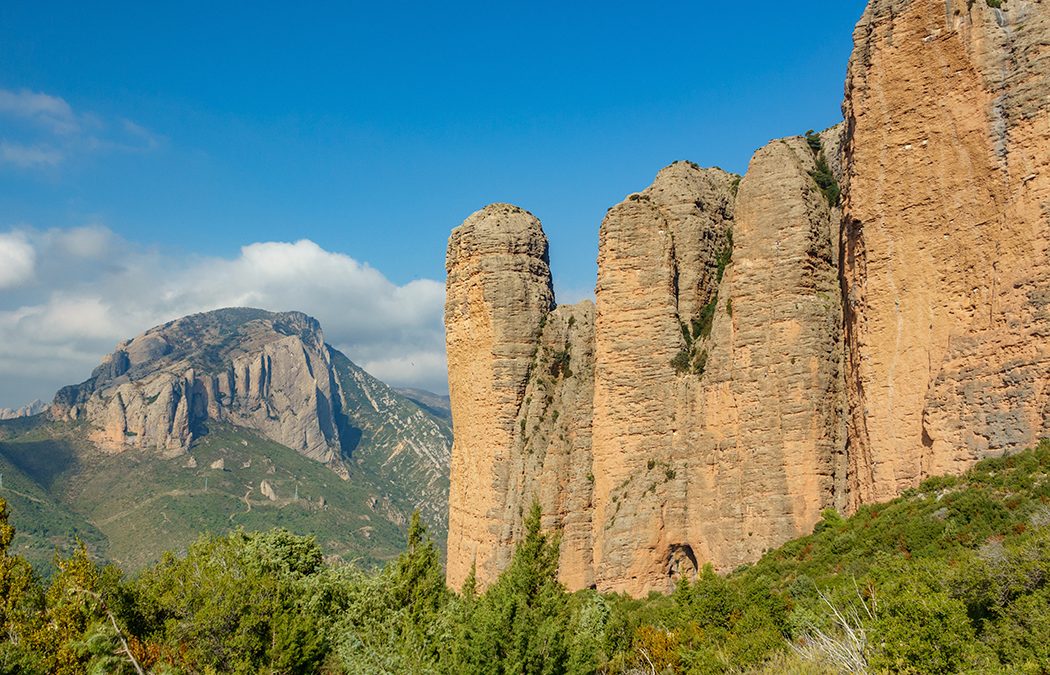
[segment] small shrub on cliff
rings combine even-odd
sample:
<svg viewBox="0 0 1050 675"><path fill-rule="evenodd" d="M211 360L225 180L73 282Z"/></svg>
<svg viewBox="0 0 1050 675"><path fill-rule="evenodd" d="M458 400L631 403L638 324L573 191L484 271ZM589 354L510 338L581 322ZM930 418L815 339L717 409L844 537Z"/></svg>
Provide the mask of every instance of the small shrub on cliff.
<svg viewBox="0 0 1050 675"><path fill-rule="evenodd" d="M818 158L816 170L810 174L830 206L834 206L838 204L840 196L840 187L832 174L822 153Z"/></svg>
<svg viewBox="0 0 1050 675"><path fill-rule="evenodd" d="M671 361L670 364L676 373L682 374L688 371L690 363L690 353L689 349L681 349Z"/></svg>
<svg viewBox="0 0 1050 675"><path fill-rule="evenodd" d="M704 374L708 360L708 352L705 350L698 355L693 363L693 371L695 375L700 376Z"/></svg>
<svg viewBox="0 0 1050 675"><path fill-rule="evenodd" d="M562 376L571 377L572 373L570 369L570 354L567 348L553 354L549 370L552 377L557 378Z"/></svg>
<svg viewBox="0 0 1050 675"><path fill-rule="evenodd" d="M808 147L815 155L820 153L822 150L822 142L819 134L811 129L805 132L805 137Z"/></svg>
<svg viewBox="0 0 1050 675"><path fill-rule="evenodd" d="M814 156L816 167L810 174L830 206L834 206L838 204L840 196L840 188L828 165L824 152L820 135L812 130L808 130L805 134L807 144Z"/></svg>

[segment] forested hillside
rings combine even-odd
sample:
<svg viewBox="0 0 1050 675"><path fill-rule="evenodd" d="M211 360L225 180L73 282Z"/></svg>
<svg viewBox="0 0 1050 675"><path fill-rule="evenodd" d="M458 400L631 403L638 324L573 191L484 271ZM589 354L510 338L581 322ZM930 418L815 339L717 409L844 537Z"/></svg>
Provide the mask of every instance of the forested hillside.
<svg viewBox="0 0 1050 675"><path fill-rule="evenodd" d="M13 536L6 503L0 509L0 621L3 631L0 671L25 673L134 672L406 673L423 672L471 673L968 672L1047 673L1050 647L1050 440L1010 457L985 461L961 477L935 477L893 502L865 506L849 520L827 511L812 535L795 540L725 577L706 569L694 583L681 582L672 594L638 599L586 590L570 594L557 582L558 534L540 531L539 509L533 507L509 568L482 593L470 575L460 593L446 588L437 549L416 517L410 525L407 548L397 560L378 570L325 562L316 540L279 530L201 538L183 555L172 554L133 577L92 562L82 549L57 562L59 571L45 588L25 561L8 550Z"/></svg>

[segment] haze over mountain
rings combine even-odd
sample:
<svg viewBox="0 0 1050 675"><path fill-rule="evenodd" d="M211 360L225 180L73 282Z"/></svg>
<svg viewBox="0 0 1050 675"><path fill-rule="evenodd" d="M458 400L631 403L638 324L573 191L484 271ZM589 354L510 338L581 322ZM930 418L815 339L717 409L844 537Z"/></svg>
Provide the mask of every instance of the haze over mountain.
<svg viewBox="0 0 1050 675"><path fill-rule="evenodd" d="M30 416L44 412L47 409L48 405L39 399L36 399L21 407L13 409L9 408L0 408L0 420L11 419Z"/></svg>

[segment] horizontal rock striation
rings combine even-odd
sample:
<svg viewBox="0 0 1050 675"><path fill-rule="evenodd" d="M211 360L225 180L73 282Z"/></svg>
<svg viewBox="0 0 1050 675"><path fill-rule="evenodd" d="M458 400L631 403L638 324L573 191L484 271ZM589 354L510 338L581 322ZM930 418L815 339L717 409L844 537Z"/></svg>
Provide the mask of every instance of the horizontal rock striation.
<svg viewBox="0 0 1050 675"><path fill-rule="evenodd" d="M505 204L493 204L474 214L454 230L448 244L445 321L449 368L449 384L455 431L450 470L449 523L447 579L451 587L458 589L474 567L481 583L493 578L509 559L513 527L504 527L504 509L512 454L520 431L515 427L544 323L554 303L546 237L537 219L524 210Z"/></svg>
<svg viewBox="0 0 1050 675"><path fill-rule="evenodd" d="M842 448L839 296L832 241L833 212L810 176L816 156L800 138L775 143L758 154L745 181L723 171L678 162L661 171L651 187L611 209L602 225L596 302L548 310L546 246L528 247L516 238L540 242L539 222L508 228L502 221L523 218L522 212L497 205L472 216L450 241L447 321L452 404L457 431L449 518L456 518L460 498L472 509L483 503L485 520L473 513L475 527L450 530L449 581L456 587L473 567L481 584L489 583L509 561L524 511L533 500L540 502L545 526L561 530L560 579L573 589L594 586L636 594L669 588L678 578L694 575L707 560L722 569L752 558L758 551L812 528L823 508L841 502L845 473ZM496 370L491 324L512 325L503 335L536 335L530 343L513 342L516 369ZM486 218L485 238L495 231L503 238L488 256L462 255L480 248L476 220ZM468 304L472 286L478 297L501 297L505 305ZM505 405L496 408L495 384L506 386ZM532 251L531 260L505 255L506 250ZM735 227L734 208L743 208L747 219ZM474 547L467 558L461 548L463 539Z"/></svg>

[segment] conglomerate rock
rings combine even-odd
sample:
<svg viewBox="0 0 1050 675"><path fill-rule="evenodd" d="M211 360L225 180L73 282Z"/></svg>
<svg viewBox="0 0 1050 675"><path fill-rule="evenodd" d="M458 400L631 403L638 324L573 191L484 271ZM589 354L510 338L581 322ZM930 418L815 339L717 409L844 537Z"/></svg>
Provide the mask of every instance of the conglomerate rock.
<svg viewBox="0 0 1050 675"><path fill-rule="evenodd" d="M845 291L851 505L890 498L934 472L960 471L979 458L1027 447L1047 432L1050 361L1046 308L1050 282L1047 249L1050 228L1050 53L1050 6L1047 2L1012 0L995 9L982 2L928 0L894 1L872 2L856 28L846 90L847 159L842 271Z"/></svg>
<svg viewBox="0 0 1050 675"><path fill-rule="evenodd" d="M548 255L548 243L538 220L528 212L507 204L494 204L474 214L452 232L447 251L447 296L445 314L451 403L455 431L450 470L449 523L447 578L451 586L458 589L475 565L479 580L493 577L506 562L512 529L504 526L504 507L512 454L519 431L515 428L541 331L554 302Z"/></svg>
<svg viewBox="0 0 1050 675"><path fill-rule="evenodd" d="M980 458L1022 449L1050 432L1050 2L1010 0L1000 7L964 0L873 0L857 26L847 80L844 123L817 134L774 141L755 153L744 179L680 161L661 171L652 186L610 209L601 226L595 304L550 310L551 298L545 239L537 221L518 209L497 204L473 216L453 234L449 249L449 364L459 469L453 471L450 510L463 518L458 545L449 549L449 580L457 587L476 562L478 583L489 584L507 563L525 511L534 499L541 504L545 526L562 530L561 578L571 589L589 586L641 595L695 574L705 562L726 570L812 528L826 508L848 511L863 503L891 498L932 474L961 471Z"/></svg>
<svg viewBox="0 0 1050 675"><path fill-rule="evenodd" d="M562 530L560 577L571 589L593 586L636 593L668 589L677 578L695 574L701 561L724 568L739 564L764 548L811 528L823 507L835 505L843 483L838 286L833 264L832 211L810 177L816 158L801 139L777 142L759 153L739 191L751 201L735 200L737 176L680 162L661 171L651 187L611 209L602 225L596 302L548 310L546 246L525 246L520 240L544 242L538 222L529 218L527 227L508 227L501 220L523 220L523 212L497 205L472 216L450 241L447 324L452 401L456 430L450 514L455 519L460 498L471 507L484 503L487 522L450 537L449 581L457 587L474 566L479 584L490 583L509 560L524 512L534 499L541 504L545 525ZM477 368L498 351L484 325L500 321L519 358L514 371ZM504 238L483 260L462 251L477 249L479 217ZM470 278L504 305L477 305L478 313L464 313ZM494 408L493 375L510 373L506 406ZM466 558L455 543L468 535L474 551ZM734 226L734 202L745 205L746 219ZM525 260L502 253L508 249L529 251ZM742 504L751 499L747 518L741 519ZM523 346L519 339L530 332L537 336ZM769 377L769 368L782 368L781 377Z"/></svg>

